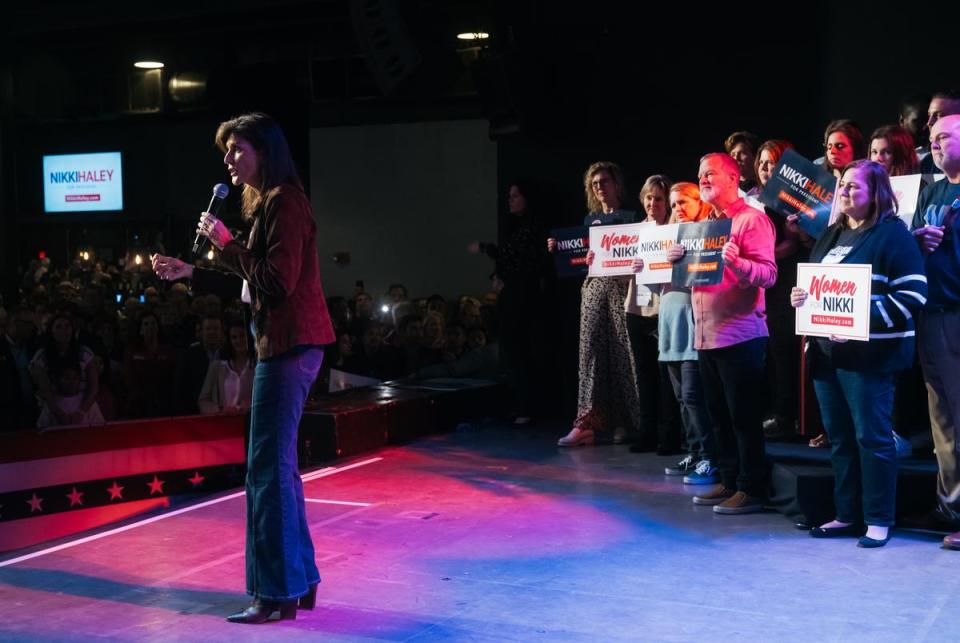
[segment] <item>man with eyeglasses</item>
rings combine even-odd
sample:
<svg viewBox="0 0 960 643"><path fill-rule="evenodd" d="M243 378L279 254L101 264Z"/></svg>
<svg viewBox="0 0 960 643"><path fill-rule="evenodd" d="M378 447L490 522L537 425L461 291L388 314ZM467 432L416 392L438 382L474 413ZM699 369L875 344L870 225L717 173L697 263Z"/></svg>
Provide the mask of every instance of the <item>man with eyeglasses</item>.
<svg viewBox="0 0 960 643"><path fill-rule="evenodd" d="M919 355L928 394L931 425L938 463L938 513L940 518L960 529L960 436L957 429L960 424L960 316L960 228L957 220L960 215L960 115L948 115L937 119L931 128L931 156L947 177L924 189L919 198L913 221L913 233L925 255L925 266L928 283L928 296L917 327ZM960 549L960 530L946 537L943 542L945 548Z"/></svg>

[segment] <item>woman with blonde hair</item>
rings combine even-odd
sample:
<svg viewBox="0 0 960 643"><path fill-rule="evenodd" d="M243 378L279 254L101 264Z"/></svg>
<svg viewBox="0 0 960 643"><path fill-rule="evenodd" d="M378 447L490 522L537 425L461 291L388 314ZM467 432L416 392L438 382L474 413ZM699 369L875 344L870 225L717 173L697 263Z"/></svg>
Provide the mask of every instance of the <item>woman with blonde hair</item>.
<svg viewBox="0 0 960 643"><path fill-rule="evenodd" d="M654 451L661 455L674 455L680 452L681 419L673 394L668 392L671 388L666 370L658 363L658 341L657 337L660 297L660 289L637 284L635 280L630 280L625 306L627 323L637 376L641 415L639 424L641 433L630 448L630 452L643 452ZM657 225L667 225L670 214L668 198L672 182L666 175L658 174L646 178L639 195L644 214L643 221Z"/></svg>
<svg viewBox="0 0 960 643"><path fill-rule="evenodd" d="M635 370L624 310L624 303L631 276L613 277L586 277L581 289L578 407L577 416L570 432L558 441L558 445L565 447L594 444L598 433L628 434L637 432L637 422L640 415ZM584 226L634 223L637 214L622 207L625 196L625 182L619 166L610 162L598 162L591 165L584 174L584 188L588 211L584 219ZM548 252L556 250L556 240L550 237L547 241Z"/></svg>
<svg viewBox="0 0 960 643"><path fill-rule="evenodd" d="M668 284L662 284L658 330L659 362L666 368L673 393L680 405L680 411L688 449L687 455L676 464L665 468L666 475L682 476L685 484L713 484L719 480L713 463L716 459L714 433L702 387L697 352L694 347L694 324L690 288ZM699 187L690 181L673 184L669 193L670 223L690 223L707 219L713 211L712 206L701 200ZM637 272L644 270L642 260L636 260L634 267Z"/></svg>

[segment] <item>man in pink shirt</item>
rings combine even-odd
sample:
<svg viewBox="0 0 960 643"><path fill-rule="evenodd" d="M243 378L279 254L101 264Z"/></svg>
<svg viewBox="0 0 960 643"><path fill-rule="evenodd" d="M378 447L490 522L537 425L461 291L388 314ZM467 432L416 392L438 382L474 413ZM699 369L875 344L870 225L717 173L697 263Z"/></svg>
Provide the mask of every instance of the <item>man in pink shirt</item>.
<svg viewBox="0 0 960 643"><path fill-rule="evenodd" d="M717 438L719 485L707 492L694 497L693 502L700 505L713 505L714 512L722 514L742 514L762 511L766 488L766 470L764 462L763 409L758 393L764 387L767 332L764 290L776 283L777 271L774 257L775 229L766 214L747 205L738 194L740 174L737 164L728 154L714 153L702 157L699 169L699 183L702 199L714 206L719 218L732 218L731 237L723 249L724 269L721 283L713 286L694 286L692 292L696 347L705 395ZM679 243L671 249L670 260L677 261L686 251Z"/></svg>

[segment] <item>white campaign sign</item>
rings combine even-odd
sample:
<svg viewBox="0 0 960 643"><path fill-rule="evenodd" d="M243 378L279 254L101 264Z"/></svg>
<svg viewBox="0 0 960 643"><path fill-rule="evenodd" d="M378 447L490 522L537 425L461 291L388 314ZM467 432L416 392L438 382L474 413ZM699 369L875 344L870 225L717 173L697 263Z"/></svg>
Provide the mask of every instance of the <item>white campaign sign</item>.
<svg viewBox="0 0 960 643"><path fill-rule="evenodd" d="M893 177L890 177L891 186L894 192L898 205L897 215L907 225L908 229L912 226L913 219L917 204L919 194L923 186L924 175L918 174L913 174Z"/></svg>
<svg viewBox="0 0 960 643"><path fill-rule="evenodd" d="M589 277L604 276L633 275L633 261L637 254L637 245L643 234L645 228L653 227L652 223L594 226L589 229L590 237L590 249L595 255L589 269Z"/></svg>
<svg viewBox="0 0 960 643"><path fill-rule="evenodd" d="M661 225L647 225L641 232L637 248L637 257L644 260L644 269L635 275L637 285L648 284L667 283L672 280L673 264L667 260L667 252L676 242L679 224Z"/></svg>
<svg viewBox="0 0 960 643"><path fill-rule="evenodd" d="M796 334L826 337L833 336L862 341L869 341L872 272L871 264L842 264L799 263L797 269L797 286L809 293L804 305L796 309Z"/></svg>

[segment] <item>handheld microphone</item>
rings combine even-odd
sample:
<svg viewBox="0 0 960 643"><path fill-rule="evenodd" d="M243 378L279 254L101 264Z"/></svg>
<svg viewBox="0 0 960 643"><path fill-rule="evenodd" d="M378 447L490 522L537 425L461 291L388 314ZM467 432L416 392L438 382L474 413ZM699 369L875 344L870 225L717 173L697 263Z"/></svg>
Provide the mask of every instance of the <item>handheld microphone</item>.
<svg viewBox="0 0 960 643"><path fill-rule="evenodd" d="M206 210L206 212L216 215L229 192L228 186L219 182L213 187L211 200ZM206 237L198 233L193 244L192 251L195 256L200 254L203 245Z"/></svg>

